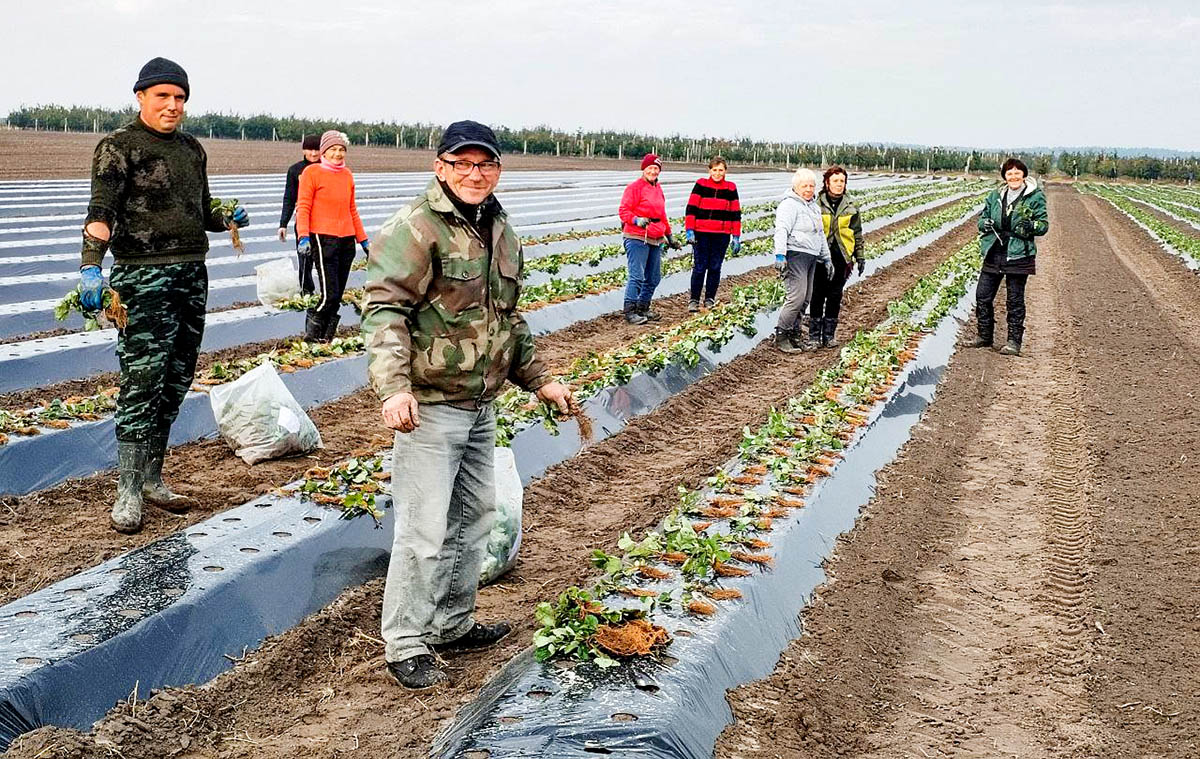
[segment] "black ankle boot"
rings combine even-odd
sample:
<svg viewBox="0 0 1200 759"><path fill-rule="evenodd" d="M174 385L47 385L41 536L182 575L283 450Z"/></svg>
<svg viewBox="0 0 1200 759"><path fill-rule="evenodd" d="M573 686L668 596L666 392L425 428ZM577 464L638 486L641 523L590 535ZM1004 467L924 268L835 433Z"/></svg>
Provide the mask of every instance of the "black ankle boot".
<svg viewBox="0 0 1200 759"><path fill-rule="evenodd" d="M640 312L639 305L636 301L626 300L624 303L624 316L627 323L635 325L641 325L646 323L647 319Z"/></svg>
<svg viewBox="0 0 1200 759"><path fill-rule="evenodd" d="M305 324L305 340L309 342L319 342L323 341L325 332L324 321L317 312L309 311L307 314Z"/></svg>

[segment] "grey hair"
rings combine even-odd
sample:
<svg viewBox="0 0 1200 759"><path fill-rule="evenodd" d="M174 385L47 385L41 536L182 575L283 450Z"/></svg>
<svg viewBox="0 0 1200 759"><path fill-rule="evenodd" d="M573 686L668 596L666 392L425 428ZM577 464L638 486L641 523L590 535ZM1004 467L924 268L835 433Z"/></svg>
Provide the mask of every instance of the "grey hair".
<svg viewBox="0 0 1200 759"><path fill-rule="evenodd" d="M798 192L798 188L801 183L811 181L815 187L817 183L817 175L810 169L802 167L797 169L792 178L792 189Z"/></svg>

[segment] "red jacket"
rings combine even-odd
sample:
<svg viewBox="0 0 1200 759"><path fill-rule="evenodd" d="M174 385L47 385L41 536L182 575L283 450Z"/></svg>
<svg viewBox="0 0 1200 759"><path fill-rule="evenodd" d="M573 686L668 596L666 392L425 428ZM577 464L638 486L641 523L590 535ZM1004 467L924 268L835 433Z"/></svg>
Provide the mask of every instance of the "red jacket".
<svg viewBox="0 0 1200 759"><path fill-rule="evenodd" d="M650 184L644 177L640 177L625 188L619 207L619 217L623 224L622 233L628 236L649 240L661 240L671 233L665 205L665 198L660 183ZM632 221L636 216L659 220L651 222L646 228L635 226Z"/></svg>
<svg viewBox="0 0 1200 759"><path fill-rule="evenodd" d="M685 228L703 233L722 234L741 236L741 212L738 192L734 183L726 180L718 183L706 177L697 180L688 201L686 212Z"/></svg>
<svg viewBox="0 0 1200 759"><path fill-rule="evenodd" d="M298 238L316 234L344 237L353 237L359 242L368 239L356 207L354 181L350 170L333 171L325 168L319 163L313 163L301 173L297 199L296 222L296 233Z"/></svg>

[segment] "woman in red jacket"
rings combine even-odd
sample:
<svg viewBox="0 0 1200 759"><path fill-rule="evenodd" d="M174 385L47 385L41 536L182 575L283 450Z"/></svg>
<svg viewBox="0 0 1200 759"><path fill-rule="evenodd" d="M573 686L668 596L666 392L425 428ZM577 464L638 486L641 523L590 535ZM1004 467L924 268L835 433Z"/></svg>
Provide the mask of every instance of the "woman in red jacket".
<svg viewBox="0 0 1200 759"><path fill-rule="evenodd" d="M693 266L689 307L689 311L694 312L700 309L700 298L703 290L705 308L713 308L720 280L722 263L728 248L735 254L740 250L741 212L738 192L735 183L726 180L726 161L718 155L709 162L709 177L697 180L687 203L685 225L687 242L693 246Z"/></svg>
<svg viewBox="0 0 1200 759"><path fill-rule="evenodd" d="M649 310L654 291L661 279L661 252L664 244L676 249L681 247L670 238L671 230L666 210L664 194L658 182L662 162L658 156L652 153L644 157L641 164L642 175L625 189L619 207L619 217L623 225L623 241L627 259L628 276L624 302L624 312L627 323L638 324L658 320L661 316Z"/></svg>
<svg viewBox="0 0 1200 759"><path fill-rule="evenodd" d="M328 341L334 337L340 320L339 311L356 251L354 247L356 240L366 254L369 249L369 242L356 207L354 179L345 164L348 142L346 134L331 129L322 135L320 143L321 162L310 166L301 173L297 201L297 249L300 254L310 256L316 265L319 281L319 303L307 313L305 337L309 340Z"/></svg>

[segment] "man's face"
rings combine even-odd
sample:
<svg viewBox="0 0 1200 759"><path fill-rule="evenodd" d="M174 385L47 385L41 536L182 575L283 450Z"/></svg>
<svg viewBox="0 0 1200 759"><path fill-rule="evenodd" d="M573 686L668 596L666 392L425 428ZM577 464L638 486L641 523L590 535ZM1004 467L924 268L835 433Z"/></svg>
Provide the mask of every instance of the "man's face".
<svg viewBox="0 0 1200 759"><path fill-rule="evenodd" d="M302 151L305 160L311 163L319 162L321 155L319 149L306 149Z"/></svg>
<svg viewBox="0 0 1200 759"><path fill-rule="evenodd" d="M479 205L495 190L499 182L502 169L497 158L487 151L476 147L466 147L454 153L444 153L435 160L435 173L439 180L447 184L456 197L470 205ZM468 173L461 173L454 165L454 161L468 161L475 165L484 162L495 162L495 167L485 171L477 165L471 166Z"/></svg>
<svg viewBox="0 0 1200 759"><path fill-rule="evenodd" d="M140 111L140 118L146 125L159 132L170 133L175 130L183 118L186 97L183 89L177 85L167 84L158 84L136 93Z"/></svg>

